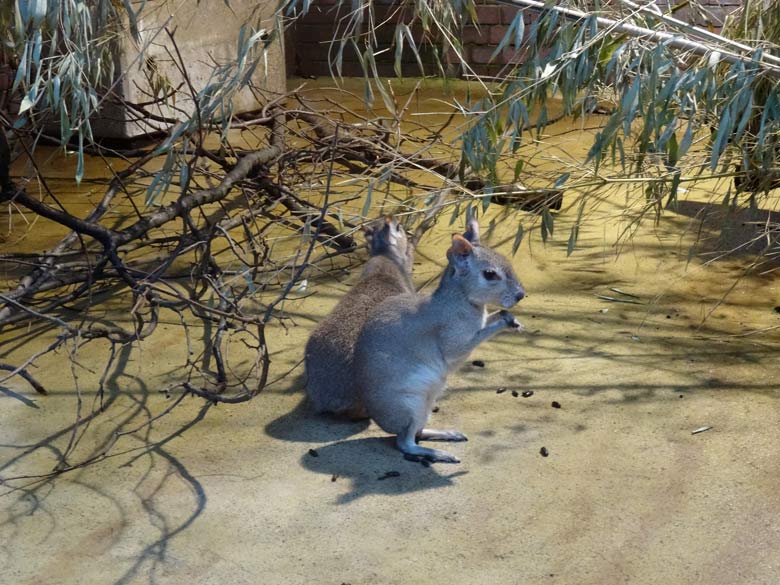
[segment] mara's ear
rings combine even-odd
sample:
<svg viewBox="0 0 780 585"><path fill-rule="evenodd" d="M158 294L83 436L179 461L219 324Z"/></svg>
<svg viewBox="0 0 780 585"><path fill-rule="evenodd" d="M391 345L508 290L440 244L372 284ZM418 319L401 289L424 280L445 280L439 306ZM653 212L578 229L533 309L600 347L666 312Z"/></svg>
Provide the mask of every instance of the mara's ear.
<svg viewBox="0 0 780 585"><path fill-rule="evenodd" d="M473 251L473 247L469 241L460 235L454 234L452 237L452 245L450 251L455 255L466 256L470 255Z"/></svg>
<svg viewBox="0 0 780 585"><path fill-rule="evenodd" d="M469 260L473 251L473 247L470 242L463 237L457 234L452 236L452 244L447 253L447 256L450 263L461 274L468 272Z"/></svg>
<svg viewBox="0 0 780 585"><path fill-rule="evenodd" d="M386 215L383 220L384 224L382 227L382 231L383 237L389 241L396 237L398 233L403 232L403 226L391 215Z"/></svg>
<svg viewBox="0 0 780 585"><path fill-rule="evenodd" d="M372 255L377 255L384 252L395 244L395 235L392 230L397 223L391 215L375 220L363 227L364 234L368 243Z"/></svg>
<svg viewBox="0 0 780 585"><path fill-rule="evenodd" d="M377 249L382 246L382 232L385 227L385 223L383 218L379 218L363 225L362 230L370 251L373 256Z"/></svg>
<svg viewBox="0 0 780 585"><path fill-rule="evenodd" d="M378 230L382 228L383 224L381 220L372 220L372 221L365 223L361 228L364 236L369 243L370 243L372 239Z"/></svg>
<svg viewBox="0 0 780 585"><path fill-rule="evenodd" d="M469 207L466 214L466 228L463 237L471 243L474 244L479 244L480 240L479 227L478 223L474 216L472 209Z"/></svg>

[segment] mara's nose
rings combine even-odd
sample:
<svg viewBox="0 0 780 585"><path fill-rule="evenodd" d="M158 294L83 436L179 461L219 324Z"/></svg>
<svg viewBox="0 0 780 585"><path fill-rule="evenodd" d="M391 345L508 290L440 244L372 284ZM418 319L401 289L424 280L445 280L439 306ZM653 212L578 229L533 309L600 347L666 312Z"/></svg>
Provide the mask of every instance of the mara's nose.
<svg viewBox="0 0 780 585"><path fill-rule="evenodd" d="M524 298L525 296L525 292L523 288L522 289L521 287L515 295L516 302L518 302Z"/></svg>

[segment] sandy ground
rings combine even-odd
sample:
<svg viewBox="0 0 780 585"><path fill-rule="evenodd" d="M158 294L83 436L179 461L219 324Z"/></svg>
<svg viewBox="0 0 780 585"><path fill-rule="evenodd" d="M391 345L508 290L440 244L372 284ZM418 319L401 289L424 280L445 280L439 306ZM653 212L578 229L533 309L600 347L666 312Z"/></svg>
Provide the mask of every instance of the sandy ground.
<svg viewBox="0 0 780 585"><path fill-rule="evenodd" d="M780 458L779 338L775 329L747 336L743 333L780 326L780 291L771 276L743 278L706 322L701 321L742 273L745 259L729 259L703 269L678 234L690 220L685 214L668 214L657 227L648 226L617 259L609 245L617 229L604 206L569 260L563 235L543 247L537 237L522 247L513 261L530 295L516 310L529 334L500 336L473 352L485 367L467 365L454 375L431 426L459 429L471 440L446 447L462 459L462 464L425 466L404 460L376 425L339 422L310 413L302 398L300 368L248 404L204 409L202 401L191 397L147 432L120 436L108 460L50 481L22 480L0 486L0 583L65 585L89 583L224 584L538 584L585 585L638 584L775 585L780 578ZM52 394L39 398L17 378L0 387L0 478L47 473L68 440L79 390L90 407L101 362L84 354L76 387L63 355L35 372ZM148 413L159 413L169 402L156 391L176 376L182 351L180 333L172 320L157 347L127 348L106 386L111 408L89 426L81 454L100 448L116 428L130 429ZM275 375L298 363L307 334L349 286L332 278L310 282L314 296L287 306L298 326L269 333ZM414 278L421 283L439 271L450 227L440 226L426 241ZM5 336L2 360L13 361L46 344L47 333L30 345ZM612 287L640 296L642 305L603 301L594 295L617 296ZM511 390L534 392L530 397L513 396Z"/></svg>
<svg viewBox="0 0 780 585"><path fill-rule="evenodd" d="M638 583L775 584L780 573L780 507L777 444L780 413L776 383L778 356L776 345L690 329L699 322L699 296L684 279L672 302L659 303L648 318L647 307L601 301L592 295L616 285L646 298L667 286L641 267L652 265L652 256L602 260L586 252L554 271L544 254L521 253L515 263L530 293L518 311L531 334L501 336L474 351L484 368L468 365L455 375L433 421L466 432L471 441L450 446L464 463L426 467L403 460L384 434L373 425L341 423L310 414L302 400L300 379L285 379L248 405L215 407L198 421L200 401L193 399L162 421L148 440L126 437L117 448L119 455L89 468L0 498L0 581L7 583L352 583ZM9 388L33 403L35 408L5 393L1 417L4 476L50 470L52 453L31 447L74 415L73 389L56 370L39 372L53 395L38 399L19 383ZM176 373L160 373L178 363L173 355L153 360L130 350L110 384L132 394L92 431L102 437L135 408L160 408L154 385ZM306 334L346 286L318 283L320 302L301 302L299 326L273 337L275 371L282 371L298 361ZM770 298L760 305L753 294L775 289L754 283L719 311L731 325L751 319L777 325ZM716 282L734 271L716 266L707 271L705 282ZM530 398L514 397L511 390L535 392ZM438 267L424 264L417 273L435 272ZM666 270L684 264L671 256ZM690 433L703 425L713 429L694 436ZM401 475L381 479L390 470Z"/></svg>

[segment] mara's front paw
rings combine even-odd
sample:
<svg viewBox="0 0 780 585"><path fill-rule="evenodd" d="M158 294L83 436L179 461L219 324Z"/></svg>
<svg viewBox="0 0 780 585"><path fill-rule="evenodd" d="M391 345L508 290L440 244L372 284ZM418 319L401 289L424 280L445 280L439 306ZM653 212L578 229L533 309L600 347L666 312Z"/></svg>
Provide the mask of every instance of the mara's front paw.
<svg viewBox="0 0 780 585"><path fill-rule="evenodd" d="M509 328L515 331L520 332L524 331L524 327L512 314L505 310L501 310L500 314L507 326Z"/></svg>

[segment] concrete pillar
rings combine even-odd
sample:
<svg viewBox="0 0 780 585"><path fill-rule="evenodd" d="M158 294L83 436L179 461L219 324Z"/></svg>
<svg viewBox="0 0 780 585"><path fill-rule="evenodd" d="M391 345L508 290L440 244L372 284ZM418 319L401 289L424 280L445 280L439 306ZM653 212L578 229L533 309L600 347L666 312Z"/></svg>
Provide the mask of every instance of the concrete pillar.
<svg viewBox="0 0 780 585"><path fill-rule="evenodd" d="M274 1L231 0L228 7L222 0L206 1L180 0L176 2L147 2L137 22L142 45L146 46L145 59L139 59L139 45L129 38L121 40L116 58L117 73L125 75L112 89L117 96L128 102L144 105L148 112L158 117L180 119L195 110L190 89L177 65L178 54L165 29L172 31L191 83L197 92L210 82L215 65L236 59L240 27L245 23L253 24L256 30L264 28L271 32L274 24L272 16L278 4ZM233 99L233 113L240 113L259 109L268 100L285 91L286 81L282 43L277 36L268 47L267 57L255 70L251 81L262 91L254 93L246 88ZM165 122L145 119L144 113L114 104L105 104L100 117L92 121L93 134L97 137L112 138L130 138L168 128ZM164 106L149 103L154 101L155 88L159 93L176 90Z"/></svg>

